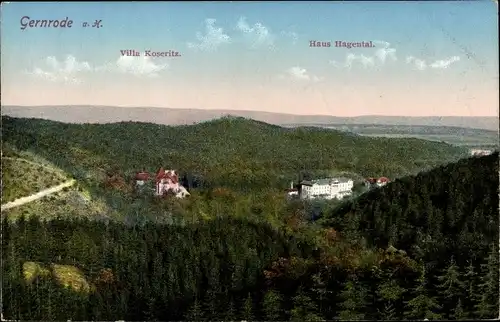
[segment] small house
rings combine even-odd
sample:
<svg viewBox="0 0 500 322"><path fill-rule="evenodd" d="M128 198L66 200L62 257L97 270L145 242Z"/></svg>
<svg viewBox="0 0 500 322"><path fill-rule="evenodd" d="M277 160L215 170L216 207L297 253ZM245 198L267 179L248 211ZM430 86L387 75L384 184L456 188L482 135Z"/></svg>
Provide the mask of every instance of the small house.
<svg viewBox="0 0 500 322"><path fill-rule="evenodd" d="M142 172L138 172L135 177L136 184L137 186L141 186L145 184L145 182L149 180L149 173L148 173L144 171L140 171Z"/></svg>
<svg viewBox="0 0 500 322"><path fill-rule="evenodd" d="M156 187L155 194L158 196L163 196L169 192L173 192L177 198L182 198L191 194L181 185L179 184L179 180L178 175L175 170L165 170L162 166L158 171L156 175Z"/></svg>

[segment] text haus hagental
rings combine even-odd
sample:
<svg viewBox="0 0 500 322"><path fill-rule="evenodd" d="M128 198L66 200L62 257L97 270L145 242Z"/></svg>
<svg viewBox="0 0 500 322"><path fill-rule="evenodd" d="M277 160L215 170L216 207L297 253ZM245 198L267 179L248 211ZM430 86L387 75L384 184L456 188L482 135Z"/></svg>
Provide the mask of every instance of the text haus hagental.
<svg viewBox="0 0 500 322"><path fill-rule="evenodd" d="M359 42L345 41L338 40L334 41L324 41L310 40L309 43L309 47L334 47L351 49L352 48L371 48L375 47L375 46L372 41L357 41Z"/></svg>

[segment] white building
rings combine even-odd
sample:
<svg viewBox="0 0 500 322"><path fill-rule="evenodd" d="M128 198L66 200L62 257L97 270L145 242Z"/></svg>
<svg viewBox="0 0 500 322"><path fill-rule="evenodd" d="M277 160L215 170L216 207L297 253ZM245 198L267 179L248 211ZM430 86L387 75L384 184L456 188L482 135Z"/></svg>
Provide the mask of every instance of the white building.
<svg viewBox="0 0 500 322"><path fill-rule="evenodd" d="M321 179L309 181L304 181L300 183L301 187L300 196L303 199L315 199L319 198L326 199L341 199L352 194L352 189L354 184L353 180L346 178L329 178L327 179Z"/></svg>
<svg viewBox="0 0 500 322"><path fill-rule="evenodd" d="M473 149L472 149L471 148L470 153L473 156L484 156L492 154L492 151L490 150Z"/></svg>
<svg viewBox="0 0 500 322"><path fill-rule="evenodd" d="M289 198L297 198L299 195L299 191L298 189L294 187L293 181L292 180L290 187L290 188L285 190Z"/></svg>

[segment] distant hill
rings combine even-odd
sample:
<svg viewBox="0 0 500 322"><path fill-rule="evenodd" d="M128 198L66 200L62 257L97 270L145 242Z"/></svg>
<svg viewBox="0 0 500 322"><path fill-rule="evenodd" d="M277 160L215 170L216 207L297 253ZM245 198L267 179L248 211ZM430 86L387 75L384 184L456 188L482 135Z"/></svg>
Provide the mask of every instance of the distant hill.
<svg viewBox="0 0 500 322"><path fill-rule="evenodd" d="M191 124L206 121L223 116L231 115L244 117L272 124L297 126L319 124L325 125L340 124L364 124L397 125L452 126L456 127L473 128L498 131L499 126L498 117L469 117L453 116L431 117L383 116L370 115L353 117L339 117L324 115L297 115L256 111L186 109L159 108L149 107L125 107L103 106L2 106L2 114L14 117L40 118L69 123L111 123L125 121L145 122L158 124L173 125Z"/></svg>
<svg viewBox="0 0 500 322"><path fill-rule="evenodd" d="M200 173L215 184L234 186L258 186L262 187L277 186L296 178L298 171L304 170L318 174L330 171L349 171L365 176L381 176L398 177L458 159L468 154L466 150L443 143L412 139L395 139L364 137L338 131L319 128L300 128L290 129L242 118L222 118L194 125L177 127L133 122L106 124L68 124L36 119L18 119L3 117L2 133L4 141L22 150L30 149L58 164L70 164L84 173L101 168L116 167L126 174L144 168L154 171L161 166Z"/></svg>
<svg viewBox="0 0 500 322"><path fill-rule="evenodd" d="M475 148L497 149L499 145L499 131L495 131L480 129L459 127L441 126L403 125L363 124L344 124L340 125L322 124L312 124L309 126L323 127L368 136L374 136L392 138L411 137L434 141L442 141L454 145ZM291 124L289 127L293 127Z"/></svg>
<svg viewBox="0 0 500 322"><path fill-rule="evenodd" d="M280 197L291 182L306 176L321 177L335 175L339 173L348 174L354 179L370 176L385 176L393 178L415 173L448 162L454 161L468 155L467 150L444 143L413 139L395 139L364 137L349 133L320 128L287 128L237 117L227 117L193 125L170 126L147 123L129 122L106 124L70 124L38 119L14 118L3 116L2 121L2 146L4 154L23 155L28 153L44 159L62 169L76 179L79 187L11 210L8 215L16 217L26 212L35 213L106 218L127 218L135 222L144 216L164 220L169 220L161 206L145 195L142 201L137 201L132 192L132 179L136 172L144 169L149 172L156 172L161 166L178 170L182 184L190 190L195 189L203 193L223 187L247 196L249 192L260 194L270 193Z"/></svg>

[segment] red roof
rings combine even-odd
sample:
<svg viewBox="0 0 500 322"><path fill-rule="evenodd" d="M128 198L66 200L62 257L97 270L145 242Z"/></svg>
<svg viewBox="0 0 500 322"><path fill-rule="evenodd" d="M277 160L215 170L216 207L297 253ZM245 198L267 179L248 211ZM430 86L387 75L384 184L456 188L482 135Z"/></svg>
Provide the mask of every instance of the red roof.
<svg viewBox="0 0 500 322"><path fill-rule="evenodd" d="M162 166L158 171L156 175L156 179L158 180L158 179L163 177L165 172L165 171Z"/></svg>
<svg viewBox="0 0 500 322"><path fill-rule="evenodd" d="M135 179L138 180L145 181L149 180L149 173L145 172L140 172L136 174Z"/></svg>
<svg viewBox="0 0 500 322"><path fill-rule="evenodd" d="M389 179L385 177L381 177L376 181L380 183L385 182L389 182Z"/></svg>
<svg viewBox="0 0 500 322"><path fill-rule="evenodd" d="M158 182L162 180L163 179L169 179L173 182L171 183L178 183L178 178L177 174L173 173L172 169L166 172L165 171L162 166L158 172L156 176L156 181Z"/></svg>
<svg viewBox="0 0 500 322"><path fill-rule="evenodd" d="M371 183L374 184L372 183L376 183L377 179L375 178L367 178L366 180Z"/></svg>

